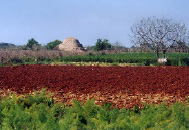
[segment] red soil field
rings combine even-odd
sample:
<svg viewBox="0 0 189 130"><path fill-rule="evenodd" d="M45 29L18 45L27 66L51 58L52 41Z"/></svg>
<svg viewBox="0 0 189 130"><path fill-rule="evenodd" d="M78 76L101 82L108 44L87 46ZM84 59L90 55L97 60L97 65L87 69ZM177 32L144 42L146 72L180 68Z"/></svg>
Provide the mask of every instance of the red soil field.
<svg viewBox="0 0 189 130"><path fill-rule="evenodd" d="M19 94L31 93L35 90L39 90L43 87L54 93L54 98L58 101L62 100L65 104L70 105L72 104L72 100L75 99L84 102L88 99L95 98L95 102L98 104L102 104L105 102L111 102L115 106L119 108L125 107L126 108L131 108L136 105L143 106L142 103L159 103L165 101L169 104L177 101L182 102L186 102L189 95L189 67L87 67L65 66L51 66L33 65L28 66L6 67L0 68L0 93L3 94L8 91L13 91Z"/></svg>

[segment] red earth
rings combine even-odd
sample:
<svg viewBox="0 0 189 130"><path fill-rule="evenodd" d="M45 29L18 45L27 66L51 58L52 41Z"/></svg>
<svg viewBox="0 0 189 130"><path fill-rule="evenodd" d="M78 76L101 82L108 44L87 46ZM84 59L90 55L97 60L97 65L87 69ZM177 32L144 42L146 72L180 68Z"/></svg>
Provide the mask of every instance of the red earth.
<svg viewBox="0 0 189 130"><path fill-rule="evenodd" d="M32 65L28 66L6 67L0 68L0 94L4 94L8 91L13 91L19 94L31 93L35 90L39 90L43 87L47 88L49 91L54 93L54 98L58 101L62 100L65 104L70 105L72 104L72 100L75 99L84 102L88 99L95 98L95 102L98 104L102 104L106 102L111 102L115 106L119 108L125 107L126 108L130 108L136 105L143 106L143 103L159 103L165 101L169 104L177 101L182 102L186 102L189 95L189 67L87 67L65 66L53 66Z"/></svg>

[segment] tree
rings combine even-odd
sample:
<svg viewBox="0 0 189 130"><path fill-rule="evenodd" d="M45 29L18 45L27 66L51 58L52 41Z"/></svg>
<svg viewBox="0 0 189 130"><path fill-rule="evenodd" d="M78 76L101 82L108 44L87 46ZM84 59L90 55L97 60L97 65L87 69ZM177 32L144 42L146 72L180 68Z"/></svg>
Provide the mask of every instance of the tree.
<svg viewBox="0 0 189 130"><path fill-rule="evenodd" d="M0 50L1 48L4 49L8 49L17 48L17 46L13 44L9 43L5 43L3 42L1 43L0 44Z"/></svg>
<svg viewBox="0 0 189 130"><path fill-rule="evenodd" d="M120 52L128 50L127 49L127 48L123 46L122 45L121 43L117 41L118 42L113 43L111 49L112 50L116 53L116 54Z"/></svg>
<svg viewBox="0 0 189 130"><path fill-rule="evenodd" d="M135 24L131 27L131 31L133 34L133 36L131 36L131 42L135 44L137 46L151 48L149 49L155 50L156 54L156 57L159 58L159 51L161 51L165 52L166 49L170 46L175 44L182 43L186 44L187 39L188 37L188 33L186 27L184 23L174 21L171 19L161 18L161 19L154 17L150 17L146 18L143 18L142 20Z"/></svg>
<svg viewBox="0 0 189 130"><path fill-rule="evenodd" d="M46 46L47 49L52 50L53 49L58 45L62 43L62 41L58 40L54 40L56 41L49 42Z"/></svg>
<svg viewBox="0 0 189 130"><path fill-rule="evenodd" d="M38 43L34 38L30 38L32 39L29 39L27 44L26 47L33 50L36 49L38 49L40 47L40 43L39 45Z"/></svg>
<svg viewBox="0 0 189 130"><path fill-rule="evenodd" d="M102 42L102 39L97 39L97 41L94 47L94 50L98 51L103 50L111 49L111 45L107 39L104 39Z"/></svg>

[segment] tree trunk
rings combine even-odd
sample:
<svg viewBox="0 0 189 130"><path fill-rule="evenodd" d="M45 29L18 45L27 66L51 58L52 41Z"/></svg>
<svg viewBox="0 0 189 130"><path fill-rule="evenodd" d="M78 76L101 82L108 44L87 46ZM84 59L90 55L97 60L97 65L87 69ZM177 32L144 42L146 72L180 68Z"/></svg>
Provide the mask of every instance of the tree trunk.
<svg viewBox="0 0 189 130"><path fill-rule="evenodd" d="M156 57L158 60L159 56L159 50L157 46L156 48Z"/></svg>
<svg viewBox="0 0 189 130"><path fill-rule="evenodd" d="M163 49L163 58L165 58L165 55L166 49Z"/></svg>
<svg viewBox="0 0 189 130"><path fill-rule="evenodd" d="M5 62L4 61L4 57L1 57L1 63Z"/></svg>

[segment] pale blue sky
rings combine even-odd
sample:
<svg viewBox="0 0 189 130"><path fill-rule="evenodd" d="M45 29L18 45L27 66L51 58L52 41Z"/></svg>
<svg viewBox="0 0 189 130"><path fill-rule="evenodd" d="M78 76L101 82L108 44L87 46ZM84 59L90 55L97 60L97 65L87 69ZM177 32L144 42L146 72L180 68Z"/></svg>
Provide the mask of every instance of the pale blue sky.
<svg viewBox="0 0 189 130"><path fill-rule="evenodd" d="M112 43L119 42L126 47L130 47L131 45L128 34L131 34L130 29L131 26L142 18L150 16L162 17L171 18L177 21L181 21L185 23L189 30L189 0L0 0L0 42L4 42L13 43L19 45L23 45L27 43L28 39L35 38L40 44L44 45L49 42L58 39L63 41L66 38L72 36L76 38L85 46L94 45L98 38L107 39Z"/></svg>

